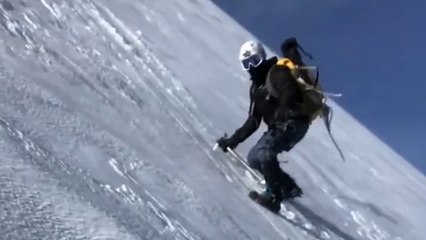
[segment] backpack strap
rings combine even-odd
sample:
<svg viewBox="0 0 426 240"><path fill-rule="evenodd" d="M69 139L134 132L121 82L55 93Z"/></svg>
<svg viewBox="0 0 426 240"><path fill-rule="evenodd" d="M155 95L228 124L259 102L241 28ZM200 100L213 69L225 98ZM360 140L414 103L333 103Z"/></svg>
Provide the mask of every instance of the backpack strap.
<svg viewBox="0 0 426 240"><path fill-rule="evenodd" d="M307 57L311 60L313 60L313 56L309 53L304 50L302 46L298 43L297 44L297 48Z"/></svg>
<svg viewBox="0 0 426 240"><path fill-rule="evenodd" d="M329 136L343 161L346 161L346 159L344 155L342 150L335 139L331 131L331 124L333 116L333 109L329 106L325 104L324 108L323 109L323 118L325 126L329 135Z"/></svg>
<svg viewBox="0 0 426 240"><path fill-rule="evenodd" d="M319 71L317 66L316 71L316 76L314 86L314 88L316 88L319 82Z"/></svg>
<svg viewBox="0 0 426 240"><path fill-rule="evenodd" d="M249 96L250 94L250 100L249 111L249 115L253 115L254 113L254 101L253 96L255 89L254 83L252 83L251 87L250 85L250 89L249 92L250 90Z"/></svg>

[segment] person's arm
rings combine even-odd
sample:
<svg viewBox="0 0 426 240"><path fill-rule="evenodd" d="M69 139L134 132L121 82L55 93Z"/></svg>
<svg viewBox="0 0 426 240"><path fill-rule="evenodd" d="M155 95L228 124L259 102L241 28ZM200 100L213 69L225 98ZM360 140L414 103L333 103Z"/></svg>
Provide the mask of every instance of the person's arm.
<svg viewBox="0 0 426 240"><path fill-rule="evenodd" d="M218 140L217 142L223 151L227 151L228 147L232 149L233 149L240 143L244 141L250 136L258 129L260 125L262 120L262 116L257 112L256 106L253 100L251 98L251 102L249 111L249 115L244 124L233 133L231 137L227 138L226 136L219 139Z"/></svg>
<svg viewBox="0 0 426 240"><path fill-rule="evenodd" d="M263 118L254 112L250 113L244 124L234 132L234 134L229 138L231 139L237 143L240 143L244 141L249 137L259 128L262 119Z"/></svg>

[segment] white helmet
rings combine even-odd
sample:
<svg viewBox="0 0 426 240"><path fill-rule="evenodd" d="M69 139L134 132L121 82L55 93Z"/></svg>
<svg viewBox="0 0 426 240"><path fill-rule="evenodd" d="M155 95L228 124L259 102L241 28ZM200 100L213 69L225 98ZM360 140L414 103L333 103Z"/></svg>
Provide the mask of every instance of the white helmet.
<svg viewBox="0 0 426 240"><path fill-rule="evenodd" d="M261 43L256 41L251 40L246 42L241 46L239 56L239 60L241 61L242 67L243 69L247 71L248 70L252 67L256 68L257 67L266 59L266 53L264 48L262 44Z"/></svg>

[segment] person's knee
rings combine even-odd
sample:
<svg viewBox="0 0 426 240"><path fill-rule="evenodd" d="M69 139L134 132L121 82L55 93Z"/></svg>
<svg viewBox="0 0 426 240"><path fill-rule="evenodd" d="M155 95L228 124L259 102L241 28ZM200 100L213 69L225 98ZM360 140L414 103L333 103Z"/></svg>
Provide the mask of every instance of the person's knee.
<svg viewBox="0 0 426 240"><path fill-rule="evenodd" d="M266 148L261 148L257 149L254 149L248 153L248 161L250 166L257 169L262 167L262 165L267 164L268 164L275 161L276 159L276 155L268 149Z"/></svg>
<svg viewBox="0 0 426 240"><path fill-rule="evenodd" d="M257 147L253 147L249 152L247 158L249 166L260 171L262 164L266 159L265 159L267 154L266 153L266 149Z"/></svg>
<svg viewBox="0 0 426 240"><path fill-rule="evenodd" d="M257 169L257 168L259 164L258 153L258 149L255 147L253 147L249 152L247 156L248 165L252 168Z"/></svg>
<svg viewBox="0 0 426 240"><path fill-rule="evenodd" d="M266 132L258 142L249 152L247 156L247 158L249 166L260 171L262 162L269 159L271 154L272 149L271 148L271 143L270 134Z"/></svg>

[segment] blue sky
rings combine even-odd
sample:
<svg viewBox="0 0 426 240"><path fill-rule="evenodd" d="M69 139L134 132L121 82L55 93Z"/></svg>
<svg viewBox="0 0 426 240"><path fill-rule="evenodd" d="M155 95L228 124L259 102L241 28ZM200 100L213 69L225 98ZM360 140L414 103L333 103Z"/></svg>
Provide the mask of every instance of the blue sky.
<svg viewBox="0 0 426 240"><path fill-rule="evenodd" d="M220 7L268 46L278 52L280 43L287 37L296 36L303 47L314 56L315 62L320 66L322 81L329 92L343 92L345 97L335 100L390 146L425 174L426 167L426 67L424 59L426 54L426 0L375 0L341 1L337 0L323 1L307 0L303 1L269 0L262 1L254 0L235 1L223 0L212 0Z"/></svg>

